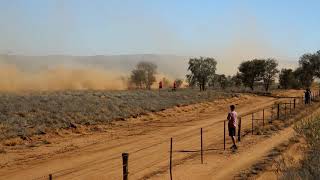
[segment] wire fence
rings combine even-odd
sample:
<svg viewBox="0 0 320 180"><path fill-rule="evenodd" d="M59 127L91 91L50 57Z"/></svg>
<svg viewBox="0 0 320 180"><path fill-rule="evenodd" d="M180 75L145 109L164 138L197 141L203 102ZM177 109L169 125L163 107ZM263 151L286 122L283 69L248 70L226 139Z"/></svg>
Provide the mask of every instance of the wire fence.
<svg viewBox="0 0 320 180"><path fill-rule="evenodd" d="M226 138L227 130L227 121L223 119L221 121L209 124L204 127L197 130L193 129L189 130L184 133L173 137L168 141L167 139L156 142L131 151L123 152L121 157L118 153L110 154L108 159L95 160L87 163L82 167L71 168L53 172L48 175L36 178L33 180L51 179L58 179L67 175L73 175L81 176L78 171L80 169L86 170L86 175L95 175L104 172L108 172L108 179L122 179L127 180L129 177L135 179L146 179L156 174L168 172L171 180L173 179L173 167L178 164L192 157L200 156L199 161L204 164L204 158L205 152L213 151L222 152L226 150L226 146L232 142ZM268 125L273 123L276 120L285 121L299 113L308 105L303 97L296 97L285 100L276 102L272 105L267 106L245 114L239 114L237 132L237 140L242 142L242 137L249 135L259 135L261 130ZM319 97L319 93L313 93L311 99L312 101ZM98 163L100 168L92 167ZM143 161L148 158L148 161Z"/></svg>

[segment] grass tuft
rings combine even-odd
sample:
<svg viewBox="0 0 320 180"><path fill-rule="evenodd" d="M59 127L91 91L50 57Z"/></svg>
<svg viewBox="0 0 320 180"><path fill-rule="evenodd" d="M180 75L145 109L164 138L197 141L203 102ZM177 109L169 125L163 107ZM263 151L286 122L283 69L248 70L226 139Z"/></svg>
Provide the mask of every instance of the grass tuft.
<svg viewBox="0 0 320 180"><path fill-rule="evenodd" d="M320 117L316 117L316 118L309 120L305 121L301 121L300 123L295 126L295 130L296 130L298 134L302 135L305 138L308 145L308 149L309 149L306 153L303 160L302 161L300 166L298 167L286 169L286 170L281 178L285 180L290 179L318 179L320 176Z"/></svg>

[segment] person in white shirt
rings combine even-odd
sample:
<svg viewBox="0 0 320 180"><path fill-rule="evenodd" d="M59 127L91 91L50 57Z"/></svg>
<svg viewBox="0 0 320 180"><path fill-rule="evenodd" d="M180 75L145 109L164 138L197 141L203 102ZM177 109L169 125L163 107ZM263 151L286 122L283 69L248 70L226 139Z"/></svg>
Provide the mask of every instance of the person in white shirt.
<svg viewBox="0 0 320 180"><path fill-rule="evenodd" d="M228 126L229 136L231 137L233 144L231 147L231 149L237 149L236 143L235 140L236 132L237 116L237 112L235 111L235 107L236 106L232 105L230 107L231 112L228 113L228 118L227 116L228 122Z"/></svg>

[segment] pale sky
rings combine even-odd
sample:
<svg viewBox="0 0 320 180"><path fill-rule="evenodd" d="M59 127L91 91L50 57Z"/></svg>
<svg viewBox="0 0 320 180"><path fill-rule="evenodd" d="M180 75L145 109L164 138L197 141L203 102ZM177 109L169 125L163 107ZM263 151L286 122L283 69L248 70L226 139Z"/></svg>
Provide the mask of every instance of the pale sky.
<svg viewBox="0 0 320 180"><path fill-rule="evenodd" d="M295 60L305 52L314 52L319 50L320 34L320 1L310 0L230 0L223 1L201 0L87 0L0 0L0 53L12 53L32 55L60 54L85 55L144 54L148 53L181 55L182 56L212 56L224 61L236 58L246 58L258 56L268 56L275 57L285 60Z"/></svg>

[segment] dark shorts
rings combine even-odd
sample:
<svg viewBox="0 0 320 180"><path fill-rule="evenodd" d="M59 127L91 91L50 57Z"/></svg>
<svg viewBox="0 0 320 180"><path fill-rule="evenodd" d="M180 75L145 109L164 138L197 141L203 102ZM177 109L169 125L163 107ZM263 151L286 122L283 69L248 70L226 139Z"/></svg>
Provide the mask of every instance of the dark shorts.
<svg viewBox="0 0 320 180"><path fill-rule="evenodd" d="M234 127L228 127L229 135L230 136L236 136L236 128Z"/></svg>

